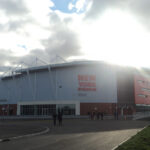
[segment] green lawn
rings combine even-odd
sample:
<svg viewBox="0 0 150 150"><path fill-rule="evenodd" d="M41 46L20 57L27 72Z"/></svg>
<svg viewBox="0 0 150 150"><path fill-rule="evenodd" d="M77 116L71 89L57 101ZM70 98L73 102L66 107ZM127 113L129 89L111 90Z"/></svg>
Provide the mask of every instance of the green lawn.
<svg viewBox="0 0 150 150"><path fill-rule="evenodd" d="M143 130L124 143L115 150L150 150L150 126L149 126Z"/></svg>

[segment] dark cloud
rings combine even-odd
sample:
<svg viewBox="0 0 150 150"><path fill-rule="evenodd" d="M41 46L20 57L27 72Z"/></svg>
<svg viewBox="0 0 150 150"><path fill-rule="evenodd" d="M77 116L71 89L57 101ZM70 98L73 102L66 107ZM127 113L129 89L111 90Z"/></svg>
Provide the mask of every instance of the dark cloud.
<svg viewBox="0 0 150 150"><path fill-rule="evenodd" d="M32 65L36 65L35 64L36 57L42 60L47 63L55 63L63 60L57 59L57 54L65 59L66 59L71 56L77 56L81 55L79 42L76 34L72 31L67 28L66 29L62 28L61 29L57 29L57 32L55 29L55 31L48 39L43 41L43 44L45 48L44 50L38 49L33 50L27 55L19 58L18 61L20 63L22 61L32 66ZM42 63L41 61L39 65L43 64Z"/></svg>
<svg viewBox="0 0 150 150"><path fill-rule="evenodd" d="M28 65L26 66L35 66L36 58L36 57L48 63L56 61L56 55L58 55L66 59L71 56L77 56L81 54L80 49L80 44L79 42L77 33L68 27L68 23L72 22L71 18L60 19L60 18L55 12L49 14L50 23L50 27L46 29L51 31L48 39L42 40L41 41L44 47L44 49L34 49L30 51L28 55L22 56L14 56L14 53L10 50L0 49L0 71L3 70L7 69L7 67L5 67L6 62L9 62L12 66L21 64L22 62L26 64ZM10 19L8 23L4 26L0 25L1 26L3 27L3 32L11 31L12 32L17 32L18 27L19 28L23 29L25 24L29 22L30 24L36 23L31 21L27 21L32 18L24 19L19 17L17 21L16 19L15 21ZM43 63L41 62L38 64L40 65Z"/></svg>
<svg viewBox="0 0 150 150"><path fill-rule="evenodd" d="M31 24L37 24L35 20L33 18L29 17L25 18L27 17L21 18L19 16L17 20L12 20L10 19L8 23L4 25L7 32L8 31L15 31L19 29L22 29L26 26L24 25Z"/></svg>
<svg viewBox="0 0 150 150"><path fill-rule="evenodd" d="M127 6L129 11L135 15L139 20L139 21L149 28L150 28L150 19L149 21L150 15L150 1L148 0L133 0L129 1Z"/></svg>
<svg viewBox="0 0 150 150"><path fill-rule="evenodd" d="M122 1L120 0L93 0L92 3L91 9L86 13L86 18L93 19L97 17L103 13L106 9L118 6L122 4Z"/></svg>
<svg viewBox="0 0 150 150"><path fill-rule="evenodd" d="M0 9L4 10L6 14L10 16L13 15L18 15L27 14L28 10L25 6L24 2L22 1L24 0L0 0Z"/></svg>
<svg viewBox="0 0 150 150"><path fill-rule="evenodd" d="M46 65L46 63L50 63L50 59L49 54L48 56L45 50L38 49L34 49L36 50L29 51L31 52L27 55L20 57L19 57L18 61L19 63L23 62L28 66L34 66L40 64L38 65L44 64L44 61ZM37 59L39 60L36 62L36 58ZM39 62L40 59L42 61ZM39 64L35 64L37 63L38 63Z"/></svg>
<svg viewBox="0 0 150 150"><path fill-rule="evenodd" d="M20 19L21 20L13 21L9 21L9 23L7 23L8 27L7 26L8 31L13 31L18 29L19 28L23 27L25 24L26 22L27 24L27 21Z"/></svg>
<svg viewBox="0 0 150 150"><path fill-rule="evenodd" d="M65 58L67 58L71 56L77 56L81 54L80 49L80 44L78 38L78 36L76 32L72 30L67 26L68 22L71 22L71 20L70 18L66 18L64 22L64 20L62 21L56 13L52 13L51 15L50 13L50 22L53 23L53 24L50 29L52 31L52 35L46 40L43 41L43 44L45 48L45 52L51 57L53 55L59 55Z"/></svg>
<svg viewBox="0 0 150 150"><path fill-rule="evenodd" d="M63 28L58 30L47 40L43 41L43 45L44 44L46 49L46 53L48 53L50 55L55 55L57 54L65 58L68 58L70 56L76 56L81 54L80 51L80 47L78 39L76 34L72 31L66 28L66 29Z"/></svg>
<svg viewBox="0 0 150 150"><path fill-rule="evenodd" d="M6 24L0 24L0 32L4 32L8 33L9 31L16 32L17 32L18 29L22 29L24 26L30 22L31 23L32 21L33 20L30 21L30 19L22 19L18 18L18 20L14 20L16 21L10 19Z"/></svg>
<svg viewBox="0 0 150 150"><path fill-rule="evenodd" d="M67 17L69 18L65 18L64 21L66 24L70 23L74 20L70 17L71 18Z"/></svg>
<svg viewBox="0 0 150 150"><path fill-rule="evenodd" d="M78 35L75 31L68 27L70 22L72 22L72 18L70 17L64 17L64 19L60 18L58 14L55 12L51 12L48 17L49 17L49 27L44 27L39 23L38 25L38 20L28 13L31 10L28 10L26 5L23 1L25 0L0 0L0 11L1 9L3 13L4 11L4 16L8 18L8 22L1 24L0 22L0 32L10 33L17 33L21 36L24 32L30 36L30 32L26 29L25 28L26 25L36 25L42 29L44 30L50 31L50 34L48 38L44 40L41 40L42 45L43 43L44 49L34 49L30 50L29 54L28 54L24 56L18 56L18 57L14 55L13 50L1 49L0 50L0 72L6 70L10 68L9 66L5 67L6 63L9 62L12 66L17 65L24 63L28 65L26 66L33 66L35 65L36 57L41 59L48 63L52 62L56 57L56 55L58 55L66 59L71 56L77 56L81 54L80 49L80 43L78 39ZM43 64L41 62L39 65ZM17 29L22 29L20 30ZM19 44L21 43L16 43Z"/></svg>
<svg viewBox="0 0 150 150"><path fill-rule="evenodd" d="M141 0L143 1L139 0L130 0L132 1L128 1L128 7L130 10L131 11L132 11L137 14L141 16L142 17L147 17L145 18L150 17L150 1L148 0Z"/></svg>
<svg viewBox="0 0 150 150"><path fill-rule="evenodd" d="M111 8L111 9L115 8L123 10L129 12L138 18L141 23L143 23L149 27L150 27L150 23L149 19L150 15L150 0L93 0L92 3L92 5L90 9L86 14L85 18L88 19L94 19L98 17L104 13L105 11L106 10Z"/></svg>
<svg viewBox="0 0 150 150"><path fill-rule="evenodd" d="M0 0L0 9L4 14L4 16L9 20L6 23L0 22L0 31L3 32L14 31L15 33L17 29L22 28L28 23L30 23L30 24L34 22L35 24L34 18L33 18L27 14L30 12L27 8L25 2L24 4L24 0Z"/></svg>
<svg viewBox="0 0 150 150"><path fill-rule="evenodd" d="M5 63L9 61L9 62L13 62L15 60L15 56L14 58L12 51L8 50L6 50L0 49L0 67L1 65L5 65Z"/></svg>
<svg viewBox="0 0 150 150"><path fill-rule="evenodd" d="M78 39L78 36L75 31L73 31L67 26L68 22L71 22L70 18L67 18L65 21L60 19L58 15L54 12L55 13L50 13L49 18L50 16L50 25L49 29L51 32L51 34L49 38L41 41L44 47L44 50L38 49L31 50L29 54L20 58L18 61L19 63L22 60L28 64L33 64L35 61L36 57L48 63L53 62L57 62L60 60L56 60L56 56L58 55L66 59L71 56L77 56L81 55L80 47L80 43Z"/></svg>
<svg viewBox="0 0 150 150"><path fill-rule="evenodd" d="M57 24L61 22L61 20L59 16L54 12L50 12L52 13L49 13L49 16L50 24Z"/></svg>
<svg viewBox="0 0 150 150"><path fill-rule="evenodd" d="M13 56L13 52L9 50L0 49L0 72L5 72L9 70L11 70L9 69L13 66L11 65L18 64L18 60L16 59L19 59L15 56ZM8 61L10 64L10 66L5 66L5 65Z"/></svg>
<svg viewBox="0 0 150 150"><path fill-rule="evenodd" d="M39 65L44 65L44 61L47 62L48 63L51 62L47 59L46 54L46 53L39 49L40 50L32 50L28 55L22 56L18 56L18 57L13 55L13 52L9 50L6 50L0 49L0 72L6 72L10 70L13 70L14 66L17 66L22 65L26 67L29 67ZM6 67L6 63L8 63L9 61L10 67L8 64ZM36 60L38 57L38 61L36 63ZM40 59L43 60L43 62L41 61L39 61Z"/></svg>

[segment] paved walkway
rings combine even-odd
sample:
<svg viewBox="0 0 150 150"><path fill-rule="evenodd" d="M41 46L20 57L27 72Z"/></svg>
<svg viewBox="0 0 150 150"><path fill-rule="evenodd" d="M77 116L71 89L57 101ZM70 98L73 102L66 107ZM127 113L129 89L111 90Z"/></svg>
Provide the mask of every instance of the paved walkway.
<svg viewBox="0 0 150 150"><path fill-rule="evenodd" d="M52 124L52 120L51 123L51 129L49 133L42 135L29 138L25 138L17 140L13 140L8 142L4 142L0 143L0 149L11 150L44 150L98 150L110 150L121 142L128 138L129 137L135 134L145 126L149 124L149 121L118 121L112 120L96 121L98 120L93 121L85 119L75 119L71 120L69 119L63 121L63 126L59 128L58 124L55 128ZM31 121L29 124L37 125L38 126L49 126L50 121L40 121L35 123L34 120L31 124ZM29 123L27 121L26 124L28 124Z"/></svg>
<svg viewBox="0 0 150 150"><path fill-rule="evenodd" d="M4 139L18 136L30 134L40 132L44 130L45 130L45 129L47 125L48 124L44 125L44 121L42 124L40 121L14 121L2 120L4 121L0 121L0 139Z"/></svg>

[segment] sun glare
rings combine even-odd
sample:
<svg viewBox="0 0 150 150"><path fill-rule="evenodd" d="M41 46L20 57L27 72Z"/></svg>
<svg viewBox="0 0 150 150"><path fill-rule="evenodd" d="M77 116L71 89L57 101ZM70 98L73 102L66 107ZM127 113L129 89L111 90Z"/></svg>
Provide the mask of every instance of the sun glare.
<svg viewBox="0 0 150 150"><path fill-rule="evenodd" d="M144 65L146 64L145 59L146 61L145 57L148 57L150 47L149 44L150 35L147 32L137 20L130 14L123 12L119 10L107 10L99 19L99 20L93 23L87 24L85 28L80 31L81 35L81 39L83 44L82 49L86 56L90 59L103 60L124 65L128 65L137 66ZM147 55L143 57L143 54Z"/></svg>

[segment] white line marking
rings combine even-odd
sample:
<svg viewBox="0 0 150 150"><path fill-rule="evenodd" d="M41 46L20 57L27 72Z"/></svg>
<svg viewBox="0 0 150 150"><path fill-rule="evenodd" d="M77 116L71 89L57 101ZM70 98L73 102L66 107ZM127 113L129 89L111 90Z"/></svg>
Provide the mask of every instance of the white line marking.
<svg viewBox="0 0 150 150"><path fill-rule="evenodd" d="M113 148L111 149L114 150L127 141L131 138L132 138L132 136L135 136L133 135L129 137L127 139L123 141L119 144ZM148 125L143 128L137 131L138 132L134 135L136 135L136 134L144 129L150 125Z"/></svg>
<svg viewBox="0 0 150 150"><path fill-rule="evenodd" d="M36 133L35 133L24 135L14 137L8 138L7 139L11 140L18 139L26 137L30 137L39 135L44 134L48 132L50 131L48 130L50 130L47 126L46 129L43 131ZM0 139L0 142L4 142L2 141L6 139Z"/></svg>

